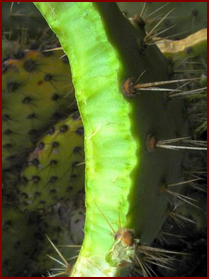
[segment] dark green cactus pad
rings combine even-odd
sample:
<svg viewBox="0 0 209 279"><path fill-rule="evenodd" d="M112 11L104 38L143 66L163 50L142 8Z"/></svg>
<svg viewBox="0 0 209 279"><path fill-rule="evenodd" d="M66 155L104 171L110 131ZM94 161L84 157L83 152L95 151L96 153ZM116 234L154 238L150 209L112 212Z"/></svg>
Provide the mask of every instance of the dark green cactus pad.
<svg viewBox="0 0 209 279"><path fill-rule="evenodd" d="M73 264L78 254L80 249L80 245L83 240L83 229L85 216L84 213L85 209L83 205L83 195L78 195L77 197L69 202L60 202L55 205L51 208L45 212L39 225L39 239L37 239L38 248L36 254L33 258L30 266L34 274L45 275L49 272L52 274L60 273L52 268L62 268L60 264L51 258L52 257L62 262L63 264L63 258L62 260L57 251L58 250L69 264L69 266ZM65 268L63 267L63 275L66 275ZM51 241L55 246L54 248L50 241Z"/></svg>
<svg viewBox="0 0 209 279"><path fill-rule="evenodd" d="M27 277L30 272L29 264L32 256L36 249L35 238L36 240L36 234L38 231L36 219L36 215L33 215L33 217L29 214L26 215L20 212L17 208L10 205L4 205L2 215L3 227L2 238L3 236L2 249L2 273L3 277Z"/></svg>

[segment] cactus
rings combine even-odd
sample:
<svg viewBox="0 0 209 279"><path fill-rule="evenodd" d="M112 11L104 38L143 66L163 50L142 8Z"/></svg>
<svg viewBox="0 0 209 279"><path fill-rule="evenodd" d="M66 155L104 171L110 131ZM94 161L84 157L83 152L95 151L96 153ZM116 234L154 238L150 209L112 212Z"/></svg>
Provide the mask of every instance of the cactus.
<svg viewBox="0 0 209 279"><path fill-rule="evenodd" d="M74 108L65 101L74 102L73 88L70 79L71 76L69 68L60 58L63 54L61 51L55 52L27 51L21 51L20 59L11 59L4 61L3 65L4 69L3 78L3 140L2 144L3 154L3 169L7 169L23 160L35 143L45 131L59 119L67 116Z"/></svg>
<svg viewBox="0 0 209 279"><path fill-rule="evenodd" d="M84 125L85 132L86 160L86 206L85 239L76 264L70 276L115 276L122 271L120 267L124 262L134 262L135 257L130 249L135 249L139 242L139 250L149 245L157 235L166 218L166 209L169 203L176 204L174 196L180 199L181 194L177 194L180 189L177 185L174 193L167 188L171 184L181 180L181 166L184 161L183 153L179 152L155 149L159 147L168 148L169 143L177 142L176 150L181 137L189 137L188 125L183 116L184 104L182 100L172 101L155 88L155 82L169 79L168 66L166 61L155 47L146 45L147 36L142 27L136 31L121 14L114 4L100 3L56 3L44 4L35 2L53 30L58 36L64 50L70 58L74 84L79 108ZM116 244L109 234L110 229L108 224L118 224L118 212L122 228L133 228L139 241L123 247L120 239ZM108 252L112 251L111 260L106 259ZM89 53L94 53L94 58L89 59ZM116 26L121 26L121 32L117 32ZM83 30L81 37L77 36L79 30ZM141 83L137 84L136 79L139 75ZM85 40L86 44L81 46L81 40ZM174 138L176 139L165 141L158 140ZM111 8L111 18L107 12ZM168 87L167 91L172 91L172 87ZM69 23L65 29L67 18ZM97 203L102 211L99 212ZM173 164L177 166L174 170ZM185 202L189 201L184 197Z"/></svg>
<svg viewBox="0 0 209 279"><path fill-rule="evenodd" d="M205 89L199 88L204 81L205 72L202 72L202 80L196 79L195 71L199 66L190 66L192 73L182 73L177 70L179 61L165 59L152 40L160 32L150 32L148 20L141 21L135 18L133 27L113 3L60 3L34 2L38 7L59 39L70 60L78 105L84 127L85 153L85 174L86 178L85 197L86 208L85 237L82 247L75 264L69 258L75 251L70 247L60 248L59 244L81 244L82 240L83 210L69 208L72 198L82 187L83 170L77 178L73 192L66 191L69 185L67 177L71 172L72 149L83 146L82 137L78 137L77 133L61 128L78 124L82 127L81 119L75 121L70 117L64 120L55 119L46 125L45 121L35 137L31 137L29 144L32 148L25 151L23 145L18 142L13 157L24 153L24 158L17 164L7 164L4 180L4 200L16 203L18 207L32 211L31 216L35 216L37 208L42 217L38 227L41 237L34 242L38 249L30 257L27 276L42 275L51 277L62 275L74 277L91 276L151 276L156 273L165 276L170 271L162 271L159 266L163 261L166 267L172 268L170 255L188 263L188 256L167 250L179 251L177 239L179 232L170 228L184 225L194 231L196 227L199 234L205 230L204 197L199 202L195 200L199 195L197 191L205 190L194 184L204 178L198 172L202 169L204 154L200 157L197 165L197 148L202 155L206 148L204 142L191 140L186 137L204 135L205 123L203 129L185 116L187 112L192 113L194 107L199 107L205 115ZM18 58L8 50L10 41L5 41L5 55L16 59L7 59L5 64L16 65L23 76L22 64L23 58ZM68 116L73 101L69 98L60 98ZM22 169L21 187L10 175L11 169L16 177ZM43 112L43 119L49 115L42 98L38 105ZM46 253L62 262L62 267L46 259ZM10 111L21 111L20 107L16 108L16 103L8 101ZM166 236L171 238L172 248L161 243ZM37 51L30 51L25 53L35 53L40 56L40 62L44 59L41 48ZM5 66L7 78L14 79L14 74ZM61 162L58 169L58 164L52 168L48 163L55 160ZM59 140L59 150L48 145ZM59 194L52 199L48 194L49 190ZM23 274L24 267L20 266L20 270L12 275ZM30 82L30 92L37 88ZM61 176L55 183L50 178ZM146 267L151 260L155 267ZM40 90L40 94L46 98L46 93ZM17 128L15 120L10 126ZM58 107L58 113L62 112L62 107ZM44 237L45 233L49 237L49 241ZM81 201L80 195L74 198ZM58 268L57 273L52 267ZM63 178L62 173L68 174ZM201 203L202 209L198 208Z"/></svg>
<svg viewBox="0 0 209 279"><path fill-rule="evenodd" d="M34 274L38 274L47 275L47 272L55 273L59 273L59 271L56 272L56 268L60 268L60 264L53 259L64 260L60 259L59 254L60 252L65 258L73 258L73 256L75 260L78 253L79 247L83 240L83 233L79 226L83 227L84 217L83 211L83 207L80 203L82 198L79 196L80 201L78 203L78 198L74 199L69 202L60 202L55 205L51 208L45 211L44 220L40 224L39 228L40 234L40 239L37 241L39 248L33 260L30 265L30 267ZM73 221L71 217L72 215L75 217L73 227L72 224ZM74 261L72 259L70 265Z"/></svg>
<svg viewBox="0 0 209 279"><path fill-rule="evenodd" d="M207 28L207 6L206 2L183 2L179 3L175 2L164 2L163 4L160 2L117 2L122 12L124 12L126 16L131 17L137 14L141 17L146 25L145 27L147 32L149 32L161 21L154 33L161 33L160 36L165 38L170 36L174 39L181 39L194 33L202 29Z"/></svg>
<svg viewBox="0 0 209 279"><path fill-rule="evenodd" d="M37 229L36 228L37 225L35 215L31 216L29 214L26 216L22 213L14 206L9 206L4 204L2 213L3 215L3 228L2 259L3 259L2 266L3 268L2 273L3 277L7 277L16 276L20 277L23 276L28 276L30 272L29 264L32 256L36 249L35 243L33 241L36 236Z"/></svg>
<svg viewBox="0 0 209 279"><path fill-rule="evenodd" d="M57 245L64 246L59 249L65 257L72 257L77 256L78 247L82 240L82 232L79 227L84 222L83 215L81 214L82 207L76 203L76 200L67 203L59 203L49 210L45 212L44 216L39 215L36 213L30 214L32 213L23 214L17 207L5 205L3 207L3 245L2 249L3 267L3 277L18 276L32 277L35 276L46 275L49 270L57 267L58 264L49 257L57 258L57 255L47 238L46 235ZM77 224L73 224L73 230L68 222L73 222L69 216L73 215ZM77 232L73 231L77 226ZM71 243L72 247L68 248Z"/></svg>
<svg viewBox="0 0 209 279"><path fill-rule="evenodd" d="M191 35L184 39L175 41L169 40L167 39L153 38L157 45L160 49L163 54L168 58L177 59L184 59L186 58L198 56L206 53L207 45L207 29L203 29Z"/></svg>
<svg viewBox="0 0 209 279"><path fill-rule="evenodd" d="M21 177L22 184L19 186L20 196L20 205L21 209L33 210L42 209L46 209L59 201L68 200L84 188L84 184L83 169L84 165L83 142L83 126L79 114L75 112L69 116L66 120L62 121L50 128L47 135L37 142L36 147L29 157L28 161L28 165L23 171Z"/></svg>
<svg viewBox="0 0 209 279"><path fill-rule="evenodd" d="M11 41L19 40L19 43L24 41L24 44L32 43L31 38L33 41L33 46L46 32L48 36L54 35L50 31L44 19L32 3L25 4L20 2L18 3L8 3L3 3L2 10L2 21L3 29L2 29L4 37L8 38Z"/></svg>

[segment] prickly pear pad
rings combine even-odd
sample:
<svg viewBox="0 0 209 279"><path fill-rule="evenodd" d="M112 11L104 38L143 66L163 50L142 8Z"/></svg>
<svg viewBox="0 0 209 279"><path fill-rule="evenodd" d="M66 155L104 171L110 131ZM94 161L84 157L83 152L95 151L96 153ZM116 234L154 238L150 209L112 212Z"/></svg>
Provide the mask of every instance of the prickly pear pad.
<svg viewBox="0 0 209 279"><path fill-rule="evenodd" d="M20 205L21 209L31 210L46 209L53 205L58 201L65 201L75 196L78 192L82 190L84 186L84 170L83 137L83 125L78 113L76 112L69 115L67 119L61 121L49 129L47 134L36 144L36 147L30 155L28 159L28 165L21 174L22 182L19 187L20 195Z"/></svg>
<svg viewBox="0 0 209 279"><path fill-rule="evenodd" d="M117 224L119 211L123 227L126 223L126 215L128 211L128 204L127 197L130 190L131 184L130 174L136 164L136 158L135 151L137 147L136 143L131 133L131 125L129 117L130 109L130 105L124 98L121 91L122 77L122 73L123 69L115 51L108 40L103 27L101 18L92 3L51 3L43 3L35 2L35 3L47 20L52 29L57 33L64 50L70 58L74 84L79 108L84 125L85 135L86 184L86 202L87 208L85 230L85 239L76 265L74 269L73 276L81 276L87 272L91 272L91 276L114 276L116 269L109 266L105 258L114 240L110 232L110 228L95 205L98 204L112 224ZM78 271L76 267L80 261L83 263L83 269ZM77 36L81 29L86 31L81 36ZM62 29L65 25L66 29Z"/></svg>
<svg viewBox="0 0 209 279"><path fill-rule="evenodd" d="M166 214L169 203L175 204L175 200L160 192L162 182L170 184L180 180L183 161L183 152L171 152L154 148L153 152L149 152L147 141L151 135L158 139L170 139L188 136L188 126L184 114L184 102L180 100L172 100L158 89L152 91L149 86L161 80L163 87L170 78L168 62L155 46L147 44L147 39L149 35L145 33L144 27L134 28L128 20L120 11L115 3L85 3L37 3L38 7L46 18L50 26L58 36L65 51L69 55L78 104L84 124L85 136L86 170L86 207L87 207L84 242L76 264L72 272L71 276L118 276L118 272L122 270L119 266L111 268L105 260L106 256L114 246L115 238L111 234L110 223L114 231L119 227L127 229L134 229L139 245L150 245L159 232L167 216ZM139 86L146 83L147 91L139 92L133 96L128 96L124 93L124 81L139 82ZM123 251L114 248L114 252L124 255ZM131 92L131 87L125 83L127 87L125 91ZM166 87L166 92L176 87ZM123 264L121 256L117 262ZM127 269L124 273L129 274ZM128 268L132 266L133 260Z"/></svg>

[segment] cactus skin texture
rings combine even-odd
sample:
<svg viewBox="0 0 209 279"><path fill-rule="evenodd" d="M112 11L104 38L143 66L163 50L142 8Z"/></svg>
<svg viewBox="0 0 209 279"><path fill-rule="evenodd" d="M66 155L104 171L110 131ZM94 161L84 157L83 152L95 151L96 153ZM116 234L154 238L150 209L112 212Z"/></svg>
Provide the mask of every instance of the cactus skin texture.
<svg viewBox="0 0 209 279"><path fill-rule="evenodd" d="M3 217L3 221L2 225L3 229L2 235L3 239L2 248L2 260L3 258L2 267L2 273L3 277L20 276L27 276L30 272L29 265L31 257L36 250L36 246L34 240L36 238L36 234L37 224L35 216L26 215L19 211L17 207L13 206L3 205L3 209L2 211Z"/></svg>
<svg viewBox="0 0 209 279"><path fill-rule="evenodd" d="M74 99L73 88L70 81L71 77L69 66L60 58L63 54L63 51L51 52L45 52L28 50L19 52L20 59L11 59L4 61L3 66L4 67L2 88L3 92L3 108L2 112L3 118L3 139L2 143L3 157L3 170L7 169L23 161L25 157L34 144L46 130L60 119L66 117L70 111L73 111L73 106L69 107L68 101L73 103Z"/></svg>
<svg viewBox="0 0 209 279"><path fill-rule="evenodd" d="M58 203L52 208L45 211L44 215L40 215L36 212L24 214L15 206L3 205L3 221L2 225L3 229L2 258L2 273L3 277L19 276L30 277L45 275L47 278L47 271L53 268L60 267L57 263L48 257L47 255L58 259L59 257L54 249L51 245L46 236L46 234L56 246L61 245L58 250L66 257L73 257L77 256L79 247L71 247L69 250L69 245L79 245L83 240L83 235L80 226L83 226L84 219L83 208L80 204L81 198L79 195L80 200L74 199L67 203L66 202ZM70 216L74 216L72 221ZM73 224L73 230L71 227Z"/></svg>
<svg viewBox="0 0 209 279"><path fill-rule="evenodd" d="M53 260L52 258L56 259L61 260L57 252L51 244L50 241L56 246L61 254L66 258L76 257L78 255L79 247L83 240L83 233L80 227L84 227L84 221L83 206L80 204L82 199L79 195L79 202L77 197L69 202L59 202L48 210L45 210L44 216L44 220L40 222L39 229L39 239L37 239L38 250L36 254L31 263L30 267L34 274L41 274L48 278L47 272L57 273L51 270L54 268L60 268L60 264ZM69 262L72 266L74 260L73 259ZM64 270L63 275L66 274Z"/></svg>
<svg viewBox="0 0 209 279"><path fill-rule="evenodd" d="M164 39L157 38L153 38L155 42L156 39L156 44L160 49L164 56L168 58L169 59L183 59L191 57L196 57L200 55L204 55L207 51L207 29L203 29L191 35L184 39L175 41Z"/></svg>
<svg viewBox="0 0 209 279"><path fill-rule="evenodd" d="M157 33L163 31L160 36L165 38L172 35L172 39L181 39L194 33L200 30L200 29L207 28L207 3L205 2L164 2L162 5L162 2L116 2L121 10L121 11L125 13L128 18L136 14L140 15L146 24L145 28L148 33L157 24L161 18L163 20L158 27L155 32ZM167 17L163 18L163 17L170 12L172 12Z"/></svg>
<svg viewBox="0 0 209 279"><path fill-rule="evenodd" d="M126 228L134 229L137 237L142 245L150 245L160 230L167 217L167 208L175 204L176 199L161 190L165 182L166 185L179 182L182 178L182 166L185 160L183 152L177 152L173 150L155 150L152 139L169 139L189 136L188 124L184 116L184 100L171 100L160 92L144 91L132 98L123 95L122 84L130 78L136 79L141 75L141 83L149 83L169 79L168 63L155 46L146 46L146 35L143 28L136 30L121 14L114 3L44 3L34 2L44 16L52 29L57 35L64 50L69 56L78 105L84 125L85 133L86 179L86 217L84 242L76 264L72 272L71 277L93 276L118 276L122 268L108 266L105 257L114 241L108 234L110 228L96 205L98 204L111 224L118 224L118 214L120 215L121 225ZM176 188L177 193L182 191L180 186ZM81 41L85 40L86 44L81 46ZM82 36L77 35L82 29ZM151 134L151 141L147 140ZM122 271L127 274L127 269Z"/></svg>
<svg viewBox="0 0 209 279"><path fill-rule="evenodd" d="M155 45L154 36L158 36L158 27L150 36L146 35L160 19L174 7L189 7L187 17L179 17L180 13L167 15L160 26L162 31L178 20L177 29L172 28L160 34L161 38L171 35L173 39L179 39L204 27L205 11L199 10L204 3L172 3L157 11L156 7L163 7L163 3L137 3L144 20L131 20L134 26L119 11L114 3L71 3L35 2L58 37L70 60L78 104L84 127L78 114L68 65L63 66L62 60L63 52L56 50L48 52L43 50L60 46L51 30L46 31L47 23L43 20L34 25L34 20L44 19L32 3L13 3L8 16L4 18L3 39L3 75L4 81L3 116L3 141L4 161L3 184L3 210L3 270L4 276L52 277L57 276L86 277L149 276L142 268L147 249L154 247L185 252L190 255L173 254L171 258L176 259L167 269L156 266L149 266L160 276L199 276L206 273L204 256L206 233L206 199L204 184L206 159L203 153L192 152L161 149L155 146L157 140L194 135L196 139L204 138L207 127L207 91L195 95L173 98L166 92L133 90L137 77L140 84L172 79L181 79L202 76L201 80L191 82L183 88L191 90L206 86L205 64L204 37L194 34L198 44L193 41L188 49L188 40L169 41L169 45L178 44L175 52L166 60ZM43 74L62 69L56 76L56 89L52 81L41 87L34 83L33 76L42 78ZM39 117L25 121L26 116L22 100L29 93L34 98L32 104L28 103L27 108L39 113ZM9 92L7 82L15 80L22 81L25 88ZM84 221L83 190L84 165L86 174L85 201L87 209L85 227L83 232ZM24 63L32 58L36 61L35 71L25 71ZM188 33L172 36L182 31L186 20L192 29ZM167 191L189 198L184 202ZM172 89L180 87L182 83L162 86ZM59 91L61 98L53 97L53 101L47 97ZM186 49L186 64L184 53L178 47L181 43ZM85 128L85 160L83 150L83 135ZM155 14L146 17L150 12L149 7L154 7ZM28 137L28 129L37 131ZM162 259L158 253L154 253L158 262ZM123 231L130 236L123 237L119 234ZM204 114L204 121L195 119ZM179 184L190 179L192 183ZM25 133L21 138L18 129ZM74 132L79 123L79 133ZM136 3L124 3L130 7ZM63 84L57 81L61 75ZM81 249L70 245L82 245ZM66 260L58 255L58 249ZM24 125L20 125L22 114ZM24 228L20 235L19 226Z"/></svg>
<svg viewBox="0 0 209 279"><path fill-rule="evenodd" d="M83 133L83 125L80 118L79 113L75 112L69 116L66 120L59 122L48 130L48 134L38 141L34 150L29 156L28 161L28 166L23 171L21 177L22 184L19 186L20 200L20 205L21 209L33 210L46 209L59 201L63 201L68 200L84 188L84 174Z"/></svg>
<svg viewBox="0 0 209 279"><path fill-rule="evenodd" d="M39 39L46 32L48 36L52 36L52 32L46 31L47 25L45 21L41 15L31 2L24 4L20 2L18 3L14 2L12 5L11 2L5 2L2 6L2 21L3 29L2 29L4 36L10 40L19 40L19 43L25 41L24 43L27 43L33 39L33 43L37 43L37 39Z"/></svg>

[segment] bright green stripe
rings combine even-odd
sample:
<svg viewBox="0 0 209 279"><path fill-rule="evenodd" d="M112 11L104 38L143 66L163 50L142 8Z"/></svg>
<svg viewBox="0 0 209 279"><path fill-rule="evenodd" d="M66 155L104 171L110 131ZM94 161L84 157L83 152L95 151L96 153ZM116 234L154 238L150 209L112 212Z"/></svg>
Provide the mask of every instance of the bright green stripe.
<svg viewBox="0 0 209 279"><path fill-rule="evenodd" d="M129 117L130 109L129 103L124 98L121 91L121 86L122 82L121 77L123 71L122 64L119 60L116 52L108 40L99 14L95 9L92 3L81 2L73 3L63 2L59 3L49 2L34 2L46 18L49 24L58 36L62 45L70 60L74 84L76 91L76 96L84 125L85 135L86 177L86 202L87 208L85 230L85 240L74 270L73 276L114 276L116 271L115 269L108 266L105 257L114 241L110 228L104 218L95 205L95 202L104 213L112 224L117 229L119 218L119 211L122 225L126 226L126 216L129 206L127 199L130 190L131 184L130 174L136 164L136 143L131 134L131 125Z"/></svg>

